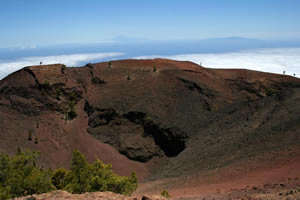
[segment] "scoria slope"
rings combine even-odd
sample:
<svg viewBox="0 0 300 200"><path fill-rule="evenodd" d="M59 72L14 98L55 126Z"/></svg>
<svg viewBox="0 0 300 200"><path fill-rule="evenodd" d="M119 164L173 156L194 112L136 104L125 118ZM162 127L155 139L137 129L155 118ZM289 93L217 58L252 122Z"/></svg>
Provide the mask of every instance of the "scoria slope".
<svg viewBox="0 0 300 200"><path fill-rule="evenodd" d="M288 160L297 157L300 144L300 80L295 77L245 70L206 69L194 63L160 59L152 60L124 60L91 64L81 67L66 67L62 64L25 67L0 81L0 151L14 154L17 147L35 149L41 152L41 165L48 167L68 167L73 149L79 149L91 160L98 158L113 165L113 169L120 174L129 174L132 170L136 171L141 180L154 180L163 178L186 177L195 177L211 170L226 168L241 163L247 163L251 160L260 159L267 163L274 162L282 157ZM28 139L30 132L32 140ZM284 152L296 152L295 154Z"/></svg>

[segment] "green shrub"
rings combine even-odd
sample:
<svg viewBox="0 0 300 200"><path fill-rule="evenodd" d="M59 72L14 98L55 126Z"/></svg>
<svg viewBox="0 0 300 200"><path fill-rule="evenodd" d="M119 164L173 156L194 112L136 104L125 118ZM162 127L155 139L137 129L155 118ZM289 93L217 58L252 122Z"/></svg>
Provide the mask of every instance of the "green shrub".
<svg viewBox="0 0 300 200"><path fill-rule="evenodd" d="M52 172L48 170L44 170L36 167L32 167L30 174L28 174L24 180L24 184L23 187L24 187L27 194L39 194L48 192L54 189L54 188L51 181Z"/></svg>
<svg viewBox="0 0 300 200"><path fill-rule="evenodd" d="M43 93L41 94L45 95L49 95L49 91L51 90L51 85L49 81L47 80L46 79L43 83L39 83L38 86L38 87Z"/></svg>
<svg viewBox="0 0 300 200"><path fill-rule="evenodd" d="M71 120L77 117L77 114L74 108L73 108L67 112L67 119L70 120Z"/></svg>
<svg viewBox="0 0 300 200"><path fill-rule="evenodd" d="M66 179L68 175L69 171L63 168L60 168L56 170L53 174L51 180L52 180L52 184L56 187L55 188L60 190L61 189L65 188L66 184Z"/></svg>
<svg viewBox="0 0 300 200"><path fill-rule="evenodd" d="M57 189L67 190L72 193L79 193L99 191L109 191L126 195L132 194L137 188L137 178L135 173L132 173L130 177L124 176L118 176L112 172L112 166L109 164L105 164L98 160L91 164L88 163L83 155L78 151L74 151L70 170L59 168L53 172L50 170L45 170L36 166L36 161L39 156L39 152L29 151L22 152L20 149L17 154L13 156L9 156L0 152L0 199L5 199L28 195L44 193Z"/></svg>
<svg viewBox="0 0 300 200"><path fill-rule="evenodd" d="M167 190L163 190L161 193L161 196L168 198L170 198L170 195Z"/></svg>
<svg viewBox="0 0 300 200"><path fill-rule="evenodd" d="M48 170L44 170L40 168L36 167L36 160L40 153L32 151L27 151L23 152L19 151L15 156L9 156L0 152L0 199L13 198L26 195L37 194L48 192L54 189L54 188L51 182L51 177L52 173Z"/></svg>
<svg viewBox="0 0 300 200"><path fill-rule="evenodd" d="M29 130L28 133L28 141L31 141L32 139L32 130Z"/></svg>
<svg viewBox="0 0 300 200"><path fill-rule="evenodd" d="M76 106L75 100L69 100L66 114L66 118L67 120L71 120L77 117L77 113L75 109L75 104Z"/></svg>
<svg viewBox="0 0 300 200"><path fill-rule="evenodd" d="M17 149L17 153L15 154L20 154L21 153L21 149L18 145Z"/></svg>
<svg viewBox="0 0 300 200"><path fill-rule="evenodd" d="M1 200L4 199L2 200L6 199L10 199L13 197L11 195L6 188L0 188L0 198Z"/></svg>
<svg viewBox="0 0 300 200"><path fill-rule="evenodd" d="M65 68L66 70L66 65L64 64L62 64L61 67L61 71L64 75Z"/></svg>
<svg viewBox="0 0 300 200"><path fill-rule="evenodd" d="M63 96L64 95L63 90L61 87L58 87L56 90L56 98L57 100L61 100L61 96Z"/></svg>
<svg viewBox="0 0 300 200"><path fill-rule="evenodd" d="M50 87L50 84L48 80L45 80L41 85L40 83L40 87L46 89Z"/></svg>
<svg viewBox="0 0 300 200"><path fill-rule="evenodd" d="M153 72L156 72L157 70L156 65L154 65L153 68Z"/></svg>
<svg viewBox="0 0 300 200"><path fill-rule="evenodd" d="M267 88L266 87L265 92L267 96L271 96L275 93L274 90L271 89L271 88Z"/></svg>
<svg viewBox="0 0 300 200"><path fill-rule="evenodd" d="M144 116L143 121L144 126L145 125L149 125L153 124L153 120L151 116L147 114L147 115Z"/></svg>
<svg viewBox="0 0 300 200"><path fill-rule="evenodd" d="M99 160L98 160L91 164L88 164L84 156L78 151L74 151L71 166L71 170L68 176L65 180L66 180L66 184L65 189L72 193L78 193L100 191L109 191L126 195L132 194L137 188L137 178L134 172L130 177L122 176L118 176L112 172L112 166L109 164L104 164Z"/></svg>

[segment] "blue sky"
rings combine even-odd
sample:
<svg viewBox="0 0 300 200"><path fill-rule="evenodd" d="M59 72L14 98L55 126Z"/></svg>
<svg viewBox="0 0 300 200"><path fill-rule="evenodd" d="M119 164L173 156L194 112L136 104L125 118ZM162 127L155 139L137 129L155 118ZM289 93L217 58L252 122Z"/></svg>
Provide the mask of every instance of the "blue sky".
<svg viewBox="0 0 300 200"><path fill-rule="evenodd" d="M111 42L116 40L139 39L162 40L194 40L208 38L230 37L234 36L263 39L288 40L300 39L300 0L295 0L0 0L0 48L13 47L29 47L39 45L51 45L77 43L92 43Z"/></svg>
<svg viewBox="0 0 300 200"><path fill-rule="evenodd" d="M38 65L42 60L43 64L63 63L69 66L81 66L87 63L130 58L154 58L158 57L191 61L209 68L243 68L281 74L284 69L288 75L300 75L300 0L0 0L0 79L17 70L30 65Z"/></svg>

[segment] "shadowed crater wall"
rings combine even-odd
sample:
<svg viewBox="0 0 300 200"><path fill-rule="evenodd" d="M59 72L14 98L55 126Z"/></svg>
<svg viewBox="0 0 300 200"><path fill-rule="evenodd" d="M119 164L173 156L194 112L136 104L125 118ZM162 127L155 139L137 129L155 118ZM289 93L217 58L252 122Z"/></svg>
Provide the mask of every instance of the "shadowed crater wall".
<svg viewBox="0 0 300 200"><path fill-rule="evenodd" d="M187 137L186 133L176 127L164 128L160 127L159 124L154 123L151 117L147 113L139 112L130 112L123 114L119 114L113 109L103 109L92 107L87 101L85 105L85 110L89 117L88 124L89 125L88 132L95 137L105 143L107 143L113 146L121 153L125 155L130 159L142 162L147 162L155 156L163 156L172 157L176 156L184 150Z"/></svg>

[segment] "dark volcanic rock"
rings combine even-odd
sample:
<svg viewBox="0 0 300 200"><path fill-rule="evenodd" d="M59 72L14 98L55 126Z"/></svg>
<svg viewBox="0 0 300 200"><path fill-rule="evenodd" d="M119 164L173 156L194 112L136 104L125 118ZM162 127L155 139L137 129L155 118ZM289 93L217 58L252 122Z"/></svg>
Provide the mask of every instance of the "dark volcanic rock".
<svg viewBox="0 0 300 200"><path fill-rule="evenodd" d="M165 129L154 123L146 113L132 111L122 115L118 113L113 109L106 109L92 108L87 101L84 108L90 118L88 122L89 126L88 132L95 137L106 143L113 145L121 153L133 160L145 162L156 156L162 156L163 153L169 157L177 156L180 152L184 150L187 136L183 131L175 127Z"/></svg>

